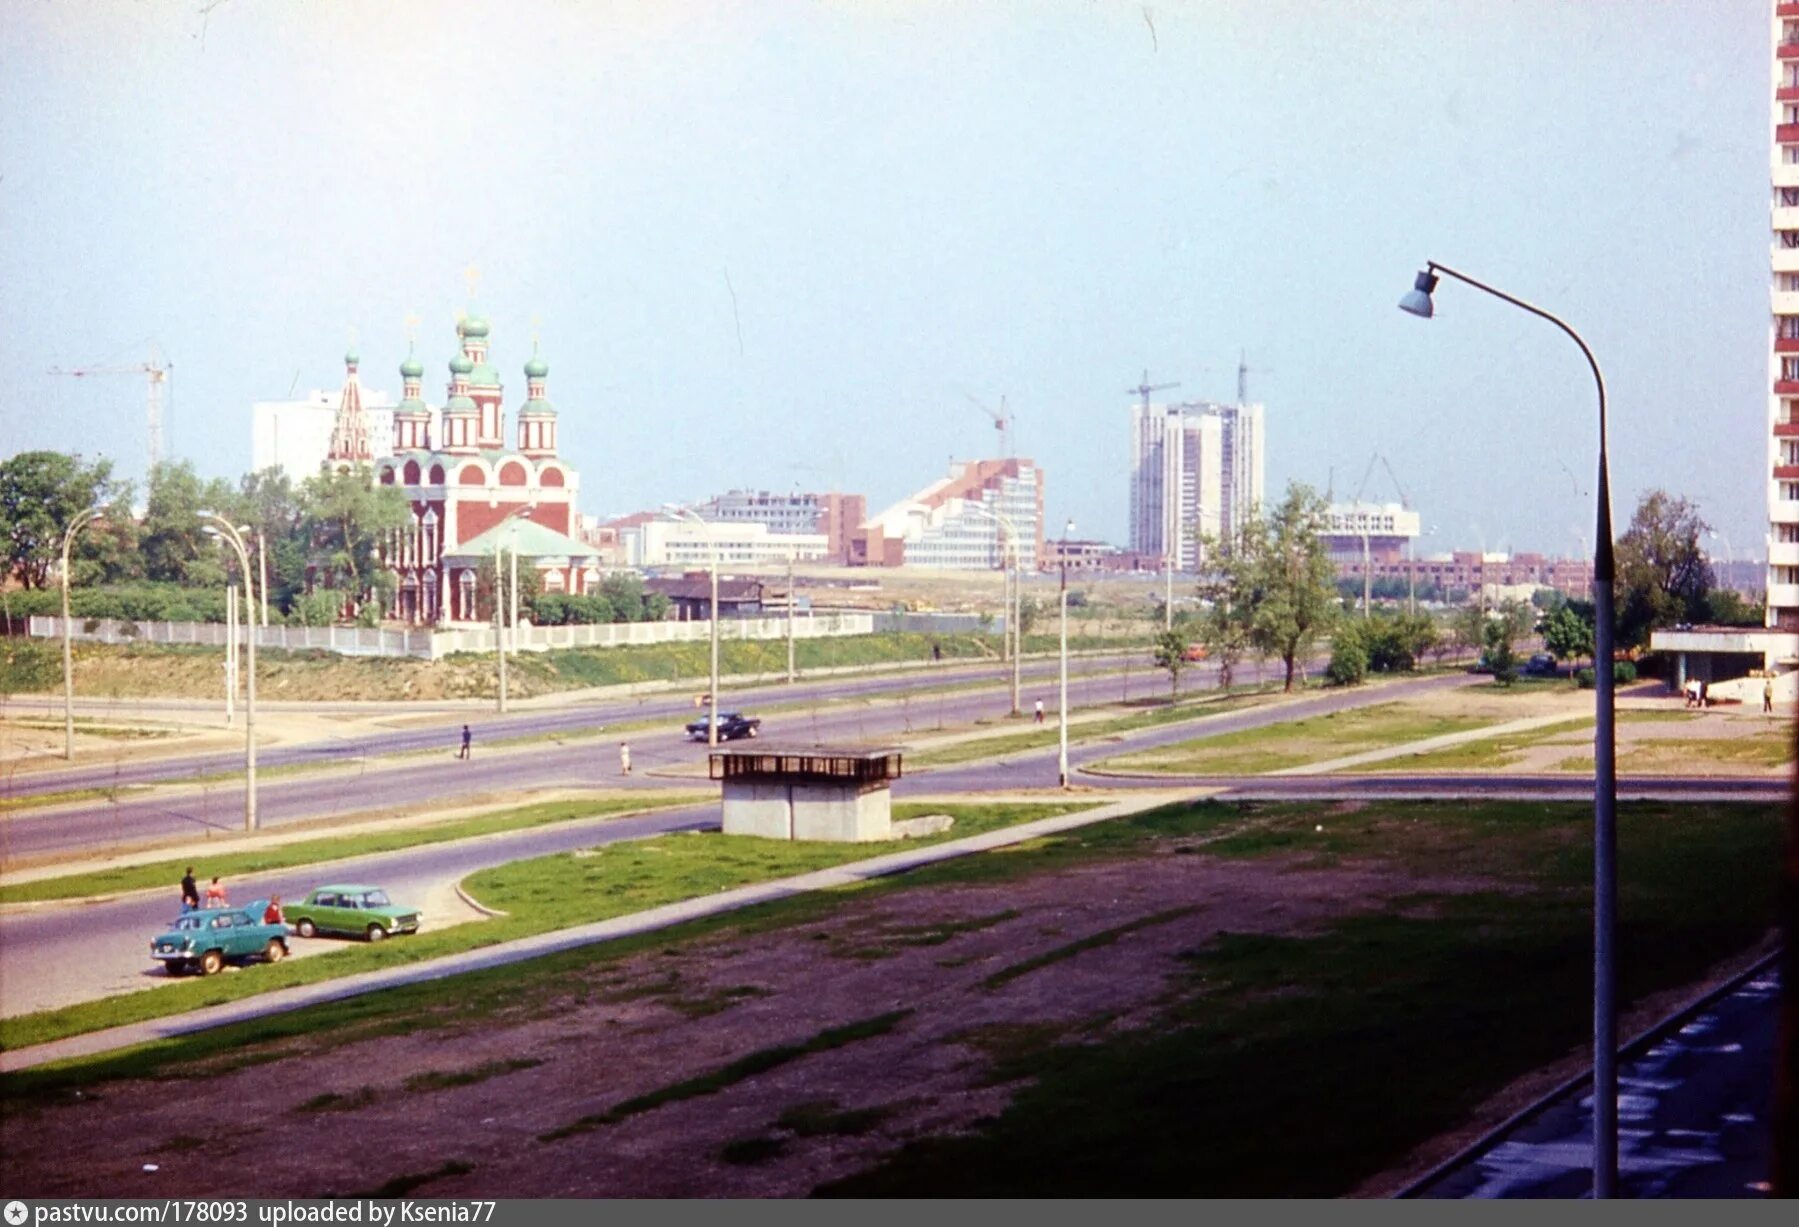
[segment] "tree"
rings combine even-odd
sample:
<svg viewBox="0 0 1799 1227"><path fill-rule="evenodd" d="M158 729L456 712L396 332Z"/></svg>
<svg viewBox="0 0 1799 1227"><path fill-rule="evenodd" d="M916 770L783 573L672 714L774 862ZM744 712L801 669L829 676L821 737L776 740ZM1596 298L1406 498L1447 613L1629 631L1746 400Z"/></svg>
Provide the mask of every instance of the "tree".
<svg viewBox="0 0 1799 1227"><path fill-rule="evenodd" d="M1505 619L1494 619L1487 624L1484 658L1491 669L1495 680L1500 686L1509 686L1515 682L1517 677L1516 659L1510 632L1510 625Z"/></svg>
<svg viewBox="0 0 1799 1227"><path fill-rule="evenodd" d="M1594 652L1595 640L1595 625L1592 604L1585 604L1584 613L1574 602L1565 602L1550 612L1541 625L1545 649L1558 658L1572 663L1583 657L1591 658Z"/></svg>
<svg viewBox="0 0 1799 1227"><path fill-rule="evenodd" d="M1253 644L1284 662L1285 691L1292 691L1300 657L1335 623L1338 614L1333 567L1320 531L1329 508L1323 497L1309 487L1295 482L1269 517L1255 516L1245 527L1238 550L1226 565L1238 573L1235 580L1249 616Z"/></svg>
<svg viewBox="0 0 1799 1227"><path fill-rule="evenodd" d="M1156 639L1153 650L1153 658L1158 666L1169 672L1171 683L1171 699L1178 697L1178 678L1187 661L1186 653L1190 645L1185 633L1179 628L1161 632Z"/></svg>
<svg viewBox="0 0 1799 1227"><path fill-rule="evenodd" d="M0 463L0 547L6 551L6 569L26 589L47 587L53 565L58 562L66 528L80 512L98 507L116 495L109 461L103 459L87 466L77 456L51 451L22 452Z"/></svg>
<svg viewBox="0 0 1799 1227"><path fill-rule="evenodd" d="M1454 650L1458 655L1484 646L1488 619L1485 609L1478 605L1468 605L1457 611L1451 618L1449 624L1449 640Z"/></svg>
<svg viewBox="0 0 1799 1227"><path fill-rule="evenodd" d="M1018 619L1018 636L1021 646L1040 619L1044 611L1044 605L1037 598L1026 596L1017 601Z"/></svg>
<svg viewBox="0 0 1799 1227"><path fill-rule="evenodd" d="M146 510L141 526L140 547L147 579L200 587L223 587L228 577L220 544L203 533L202 511L232 512L233 492L223 480L204 481L197 476L190 461L160 463L151 471ZM233 554L230 566L234 571L237 565Z"/></svg>
<svg viewBox="0 0 1799 1227"><path fill-rule="evenodd" d="M1652 630L1677 623L1704 621L1708 612L1707 597L1713 585L1713 573L1699 542L1711 526L1701 519L1694 504L1656 488L1643 495L1625 533L1618 540L1616 549L1618 580L1618 641L1624 647L1645 645Z"/></svg>
<svg viewBox="0 0 1799 1227"><path fill-rule="evenodd" d="M300 493L303 529L309 548L314 582L343 589L355 603L372 599L384 605L391 589L392 575L379 564L378 548L396 531L406 527L411 512L398 487L374 483L367 465L335 470L327 468L305 482Z"/></svg>
<svg viewBox="0 0 1799 1227"><path fill-rule="evenodd" d="M1345 619L1338 627L1332 639L1332 656L1326 671L1326 677L1331 683L1341 686L1357 685L1363 681L1369 666L1368 640L1370 635L1369 621L1360 619Z"/></svg>
<svg viewBox="0 0 1799 1227"><path fill-rule="evenodd" d="M1731 588L1717 588L1708 593L1706 621L1714 625L1744 627L1758 627L1763 624L1764 612L1762 605L1745 600L1740 592Z"/></svg>
<svg viewBox="0 0 1799 1227"><path fill-rule="evenodd" d="M1198 584L1197 591L1201 604L1201 613L1192 626L1196 641L1206 648L1208 659L1215 663L1219 671L1219 687L1225 691L1231 687L1236 665L1253 646L1253 628L1247 611L1231 580L1231 572L1227 569L1211 573ZM1202 537L1204 557L1220 557L1215 541Z"/></svg>

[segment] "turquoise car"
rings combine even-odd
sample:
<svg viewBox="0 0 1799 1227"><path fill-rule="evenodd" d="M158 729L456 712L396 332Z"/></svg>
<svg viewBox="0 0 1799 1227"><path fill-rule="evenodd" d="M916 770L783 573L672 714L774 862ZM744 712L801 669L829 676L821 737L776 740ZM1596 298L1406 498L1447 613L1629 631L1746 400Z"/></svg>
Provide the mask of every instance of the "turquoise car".
<svg viewBox="0 0 1799 1227"><path fill-rule="evenodd" d="M192 971L205 975L217 974L226 963L254 959L277 963L288 954L286 925L263 923L268 900L257 900L242 908L196 910L182 914L169 930L150 941L150 956L161 962L170 976Z"/></svg>
<svg viewBox="0 0 1799 1227"><path fill-rule="evenodd" d="M286 908L286 917L300 936L309 938L324 933L365 938L370 941L381 941L391 934L417 933L420 918L417 908L395 904L382 888L362 885L333 885L315 888L302 903Z"/></svg>

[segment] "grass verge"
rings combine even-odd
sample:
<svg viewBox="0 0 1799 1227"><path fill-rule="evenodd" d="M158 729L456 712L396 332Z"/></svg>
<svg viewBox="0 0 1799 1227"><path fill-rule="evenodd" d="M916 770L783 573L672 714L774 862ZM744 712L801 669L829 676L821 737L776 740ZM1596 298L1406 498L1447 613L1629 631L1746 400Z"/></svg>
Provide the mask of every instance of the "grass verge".
<svg viewBox="0 0 1799 1227"><path fill-rule="evenodd" d="M709 799L698 794L637 796L549 802L444 822L402 827L363 834L329 836L283 844L261 850L205 856L203 878L215 875L231 878L558 823L697 804ZM175 893L184 867L203 858L190 854L181 858L0 886L0 903L20 903L82 898L163 887Z"/></svg>
<svg viewBox="0 0 1799 1227"><path fill-rule="evenodd" d="M347 943L327 954L268 965L253 965L236 974L185 980L96 1001L0 1020L0 1049L10 1050L96 1030L185 1012L298 985L317 983L373 969L401 965L638 912L655 906L864 859L904 847L927 845L1090 807L1091 803L1001 805L893 805L896 819L948 811L957 819L952 829L934 836L885 844L790 842L699 832L632 840L512 863L473 874L464 884L477 899L508 914L479 924L467 924L375 944Z"/></svg>
<svg viewBox="0 0 1799 1227"><path fill-rule="evenodd" d="M1100 766L1110 769L1189 775L1237 775L1260 774L1447 734L1485 728L1500 722L1492 718L1443 716L1422 712L1403 703L1389 702L1368 707L1348 709L1270 726L1214 735L1108 760Z"/></svg>

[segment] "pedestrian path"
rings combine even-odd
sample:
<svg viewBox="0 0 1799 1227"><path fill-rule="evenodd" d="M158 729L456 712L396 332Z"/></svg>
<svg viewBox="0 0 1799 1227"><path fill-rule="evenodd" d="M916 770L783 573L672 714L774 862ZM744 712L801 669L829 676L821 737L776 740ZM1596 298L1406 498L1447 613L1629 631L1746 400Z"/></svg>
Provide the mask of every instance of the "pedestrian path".
<svg viewBox="0 0 1799 1227"><path fill-rule="evenodd" d="M1215 793L1217 789L1188 789L1132 795L1125 799L1075 813L1054 816L938 844L895 852L788 878L749 885L624 916L426 961L273 992L200 1010L89 1033L26 1048L0 1052L0 1072L11 1072L59 1061L91 1056L387 989L520 962L558 952L614 940L820 890L846 886L1107 821L1180 800L1196 800Z"/></svg>

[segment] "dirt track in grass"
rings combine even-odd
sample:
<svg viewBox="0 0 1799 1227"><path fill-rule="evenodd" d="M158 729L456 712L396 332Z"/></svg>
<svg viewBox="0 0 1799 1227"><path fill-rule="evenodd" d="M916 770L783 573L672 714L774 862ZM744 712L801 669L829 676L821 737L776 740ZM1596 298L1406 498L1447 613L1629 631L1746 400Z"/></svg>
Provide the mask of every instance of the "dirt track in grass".
<svg viewBox="0 0 1799 1227"><path fill-rule="evenodd" d="M873 1165L910 1139L967 1130L1004 1109L1018 1085L994 1081L995 1064L1020 1047L1151 1027L1186 952L1224 931L1299 935L1403 897L1492 887L1491 881L1430 879L1374 865L1310 868L1285 856L1238 861L1169 853L1080 866L990 885L943 885L848 896L828 918L750 935L730 933L584 967L549 994L489 1005L483 1017L397 1035L320 1037L232 1053L192 1076L100 1084L78 1100L8 1110L0 1122L0 1182L17 1196L363 1195L399 1183L415 1196L792 1196Z"/></svg>

